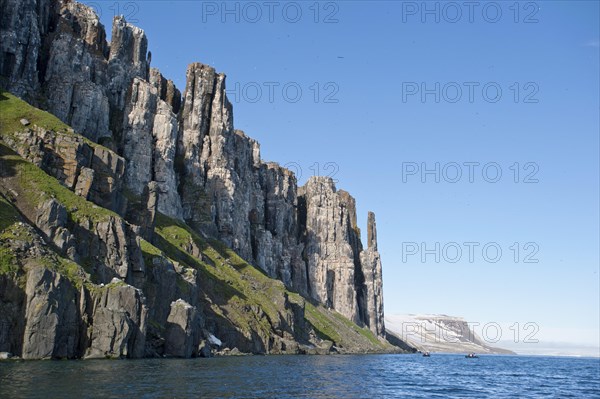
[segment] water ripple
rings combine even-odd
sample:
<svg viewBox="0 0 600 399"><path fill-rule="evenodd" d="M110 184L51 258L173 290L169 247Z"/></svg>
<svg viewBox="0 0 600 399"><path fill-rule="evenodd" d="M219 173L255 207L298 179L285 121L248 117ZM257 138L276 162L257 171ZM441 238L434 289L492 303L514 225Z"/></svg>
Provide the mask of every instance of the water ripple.
<svg viewBox="0 0 600 399"><path fill-rule="evenodd" d="M150 398L232 398L239 399L274 398L280 399L297 398L323 399L336 398L352 399L357 398L543 398L551 397L600 398L600 359L505 356L483 356L478 359L469 359L456 355L434 355L430 358L413 355L358 355L354 356L262 356L183 360L169 359L150 359L134 361L76 361L0 362L0 397L21 398L45 398L50 397L73 398L91 397L104 398L133 397Z"/></svg>

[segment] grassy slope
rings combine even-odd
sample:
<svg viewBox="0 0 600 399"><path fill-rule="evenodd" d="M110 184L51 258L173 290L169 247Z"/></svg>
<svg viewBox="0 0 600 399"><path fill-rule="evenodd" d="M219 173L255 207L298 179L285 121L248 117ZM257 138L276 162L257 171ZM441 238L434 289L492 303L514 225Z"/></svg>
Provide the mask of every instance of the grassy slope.
<svg viewBox="0 0 600 399"><path fill-rule="evenodd" d="M205 240L183 223L161 215L157 217L156 230L161 239L156 244L163 249L169 257L196 269L201 275L200 281L208 280L213 282L212 295L218 295L218 291L230 292L231 303L224 305L229 319L236 320L237 324L244 325L244 305L258 305L272 321L277 318L277 307L284 304L273 302L273 298L279 298L286 292L291 302L300 303L302 299L300 295L286 289L282 282L266 276L263 272L246 262L233 251L217 240ZM322 338L333 341L339 345L350 347L357 343L361 346L376 349L390 349L387 345L383 344L366 328L361 328L336 312L328 310L321 305L306 302L305 318ZM206 261L191 257L185 252L191 243L197 246L205 257Z"/></svg>
<svg viewBox="0 0 600 399"><path fill-rule="evenodd" d="M21 100L17 97L5 91L0 91L0 130L3 135L24 129L20 122L22 118L26 119L32 124L36 124L50 130L57 132L69 132L69 127L52 114L38 109Z"/></svg>
<svg viewBox="0 0 600 399"><path fill-rule="evenodd" d="M13 207L13 206L2 197L0 197L0 274L16 274L18 271L18 267L13 252L8 247L3 245L5 241L12 238L16 238L21 235L17 228L20 220L18 212Z"/></svg>
<svg viewBox="0 0 600 399"><path fill-rule="evenodd" d="M142 249L145 259L149 261L156 256L165 256L197 271L202 288L209 296L218 297L221 303L215 303L212 307L215 312L223 314L243 331L251 328L269 332L269 326L264 318L257 322L257 318L248 314L248 306L260 308L272 321L278 318L277 308L284 304L274 302L272 298L280 298L286 292L290 301L298 303L303 301L299 294L288 291L281 281L269 278L261 271L243 260L233 251L217 240L207 240L201 237L185 224L162 215L157 216L155 246L142 240ZM66 206L70 219L78 221L86 219L93 223L110 216L118 217L115 213L100 207L76 195L37 167L25 161L5 146L0 145L1 171L11 173L25 195L26 206L32 209L51 196ZM314 327L316 333L324 339L328 339L343 347L369 347L373 350L391 350L390 346L383 344L366 328L360 328L336 312L306 301L305 319ZM50 114L33 107L9 93L1 92L0 97L0 133L3 137L23 128L19 120L24 117L34 124L66 134L73 134L66 125ZM60 272L79 286L83 284L93 287L90 276L82 266L57 256L43 261L51 268ZM19 219L16 209L3 198L0 204L0 241L15 228L15 220ZM15 260L12 254L6 252L0 242L0 273L15 272ZM195 246L203 253L201 260L189 254L190 244Z"/></svg>
<svg viewBox="0 0 600 399"><path fill-rule="evenodd" d="M24 281L23 259L19 259L15 256L11 247L11 242L34 243L36 239L39 239L32 230L27 227L17 209L8 201L4 197L0 196L0 275L7 274L18 279L22 285ZM48 249L44 255L33 260L28 258L25 262L28 267L35 266L42 266L59 273L70 280L74 286L80 288L84 284L89 287L94 287L89 281L89 275L81 266L70 260L62 257Z"/></svg>

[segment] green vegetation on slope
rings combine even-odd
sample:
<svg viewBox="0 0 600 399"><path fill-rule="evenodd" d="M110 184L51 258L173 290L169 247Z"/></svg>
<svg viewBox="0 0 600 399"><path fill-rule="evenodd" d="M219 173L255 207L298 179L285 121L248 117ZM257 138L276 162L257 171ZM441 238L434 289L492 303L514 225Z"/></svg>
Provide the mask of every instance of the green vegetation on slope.
<svg viewBox="0 0 600 399"><path fill-rule="evenodd" d="M34 245L36 241L35 232L25 224L16 208L8 201L0 195L0 275L5 274L16 276L21 272L21 268L20 263L24 262L15 255L11 246L11 242L19 242L27 244ZM82 267L75 263L58 255L50 250L45 248L46 250L40 251L43 255L33 260L29 259L26 260L29 266L37 265L45 267L50 270L56 271L71 281L75 286L79 288L84 284L89 284L89 276Z"/></svg>
<svg viewBox="0 0 600 399"><path fill-rule="evenodd" d="M0 135L9 134L18 131L23 130L23 126L20 122L21 119L26 119L31 123L56 132L68 132L70 127L50 113L41 110L30 105L24 101L6 91L0 91Z"/></svg>
<svg viewBox="0 0 600 399"><path fill-rule="evenodd" d="M84 140L84 142L94 148L101 145L90 140L84 136L77 134L67 125L55 116L47 112L34 107L16 96L8 92L0 90L0 137L10 136L17 132L23 131L31 126L36 125L47 130L54 131L57 135L72 136L76 136ZM20 119L25 119L30 122L30 126L23 126Z"/></svg>
<svg viewBox="0 0 600 399"><path fill-rule="evenodd" d="M35 214L35 209L48 199L53 198L66 207L68 216L72 220L76 222L82 222L86 221L94 223L104 220L111 216L118 217L115 213L96 205L73 193L39 168L25 160L11 150L4 144L0 143L0 169L2 176L2 183L0 187L5 194L15 195L20 207L29 214ZM27 243L33 242L34 238L22 219L19 213L11 203L2 197L0 204L0 268L5 271L18 271L18 264L17 259L11 259L11 254L7 253L7 240L17 240ZM84 284L91 286L90 273L85 264L79 265L48 250L50 254L39 259L37 263L50 269L58 272L70 280L75 286L80 287Z"/></svg>
<svg viewBox="0 0 600 399"><path fill-rule="evenodd" d="M274 298L279 298L286 294L291 302L298 303L302 302L301 296L286 289L282 282L271 278L239 257L235 252L217 240L204 240L184 223L159 214L156 223L156 231L162 239L157 242L157 246L165 250L167 256L197 269L202 277L200 281L210 280L215 289L212 293L218 295L220 290L224 296L235 298L230 304L229 314L240 324L247 325L247 315L235 305L258 305L268 316L270 320L275 320L278 316L277 308L284 304L274 302ZM362 343L363 347L377 348L381 350L390 349L391 346L381 343L370 330L358 326L338 313L327 309L322 306L305 301L305 318L322 339L330 340L341 346L352 346L352 342ZM187 253L193 244L202 252L204 261L192 257ZM244 300L238 303L239 299Z"/></svg>
<svg viewBox="0 0 600 399"><path fill-rule="evenodd" d="M10 149L5 145L0 143L0 156L2 160L3 173L8 175L7 177L17 178L16 187L25 198L28 204L32 209L50 198L54 198L66 207L69 216L73 221L78 222L86 219L96 222L104 220L111 216L118 217L116 213L96 205L75 194L71 191L62 185L55 179L36 166L26 161Z"/></svg>
<svg viewBox="0 0 600 399"><path fill-rule="evenodd" d="M337 312L325 309L322 305L317 305L307 302L306 305L305 317L309 321L321 338L333 341L337 343L342 343L349 340L357 342L367 342L374 348L385 349L390 347L380 341L367 327L360 327Z"/></svg>
<svg viewBox="0 0 600 399"><path fill-rule="evenodd" d="M15 235L12 228L19 220L18 212L4 198L0 196L0 274L16 274L19 268L13 253L10 249L1 244L5 242L5 241L14 237Z"/></svg>
<svg viewBox="0 0 600 399"><path fill-rule="evenodd" d="M278 298L282 298L285 290L283 283L269 278L255 268L245 262L231 250L218 241L208 241L202 238L188 226L181 222L159 214L156 221L156 232L158 236L155 241L155 245L164 251L167 256L198 271L200 282L204 283L201 289L218 304L227 311L226 317L248 334L251 329L259 327L265 334L270 334L270 327L267 320L248 314L248 307L262 310L267 316L269 320L279 320L278 308L284 306L284 302L274 303ZM201 252L201 259L194 257L189 252ZM212 308L218 313L223 309Z"/></svg>

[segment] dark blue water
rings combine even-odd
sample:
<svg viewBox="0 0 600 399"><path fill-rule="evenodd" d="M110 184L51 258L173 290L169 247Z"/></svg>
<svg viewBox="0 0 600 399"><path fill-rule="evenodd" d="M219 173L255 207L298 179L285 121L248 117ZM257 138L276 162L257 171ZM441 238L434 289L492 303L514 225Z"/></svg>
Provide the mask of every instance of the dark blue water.
<svg viewBox="0 0 600 399"><path fill-rule="evenodd" d="M466 359L460 355L434 355L429 358L413 355L300 356L237 357L187 360L155 359L131 361L38 361L0 362L0 397L13 398L119 398L278 398L501 398L600 398L600 359L503 356L483 356L478 359Z"/></svg>

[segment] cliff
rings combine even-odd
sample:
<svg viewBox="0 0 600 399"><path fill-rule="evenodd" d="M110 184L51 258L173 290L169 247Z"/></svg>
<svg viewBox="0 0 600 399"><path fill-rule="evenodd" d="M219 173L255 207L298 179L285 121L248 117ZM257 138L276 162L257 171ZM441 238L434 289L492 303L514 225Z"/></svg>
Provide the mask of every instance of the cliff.
<svg viewBox="0 0 600 399"><path fill-rule="evenodd" d="M485 326L480 326L476 323L470 323L462 318L444 315L391 315L386 318L387 328L389 333L421 351L451 353L506 354L515 354L511 351L491 345L501 338L496 335L499 331L494 328L490 328L491 337L486 340L484 331L484 338L475 332L476 328L483 332Z"/></svg>
<svg viewBox="0 0 600 399"><path fill-rule="evenodd" d="M225 93L226 76L201 63L190 64L183 94L155 68L151 68L146 34L120 17L114 19L110 44L96 15L84 5L66 0L6 0L1 2L0 37L0 85L29 104L4 91L0 99L1 131L2 257L0 303L0 350L28 358L167 355L184 357L207 354L226 348L255 353L354 352L392 350L385 338L381 270L374 215L369 213L367 249L361 243L354 198L335 187L331 179L316 177L300 188L293 173L277 164L261 161L259 143L233 127L233 109Z"/></svg>

